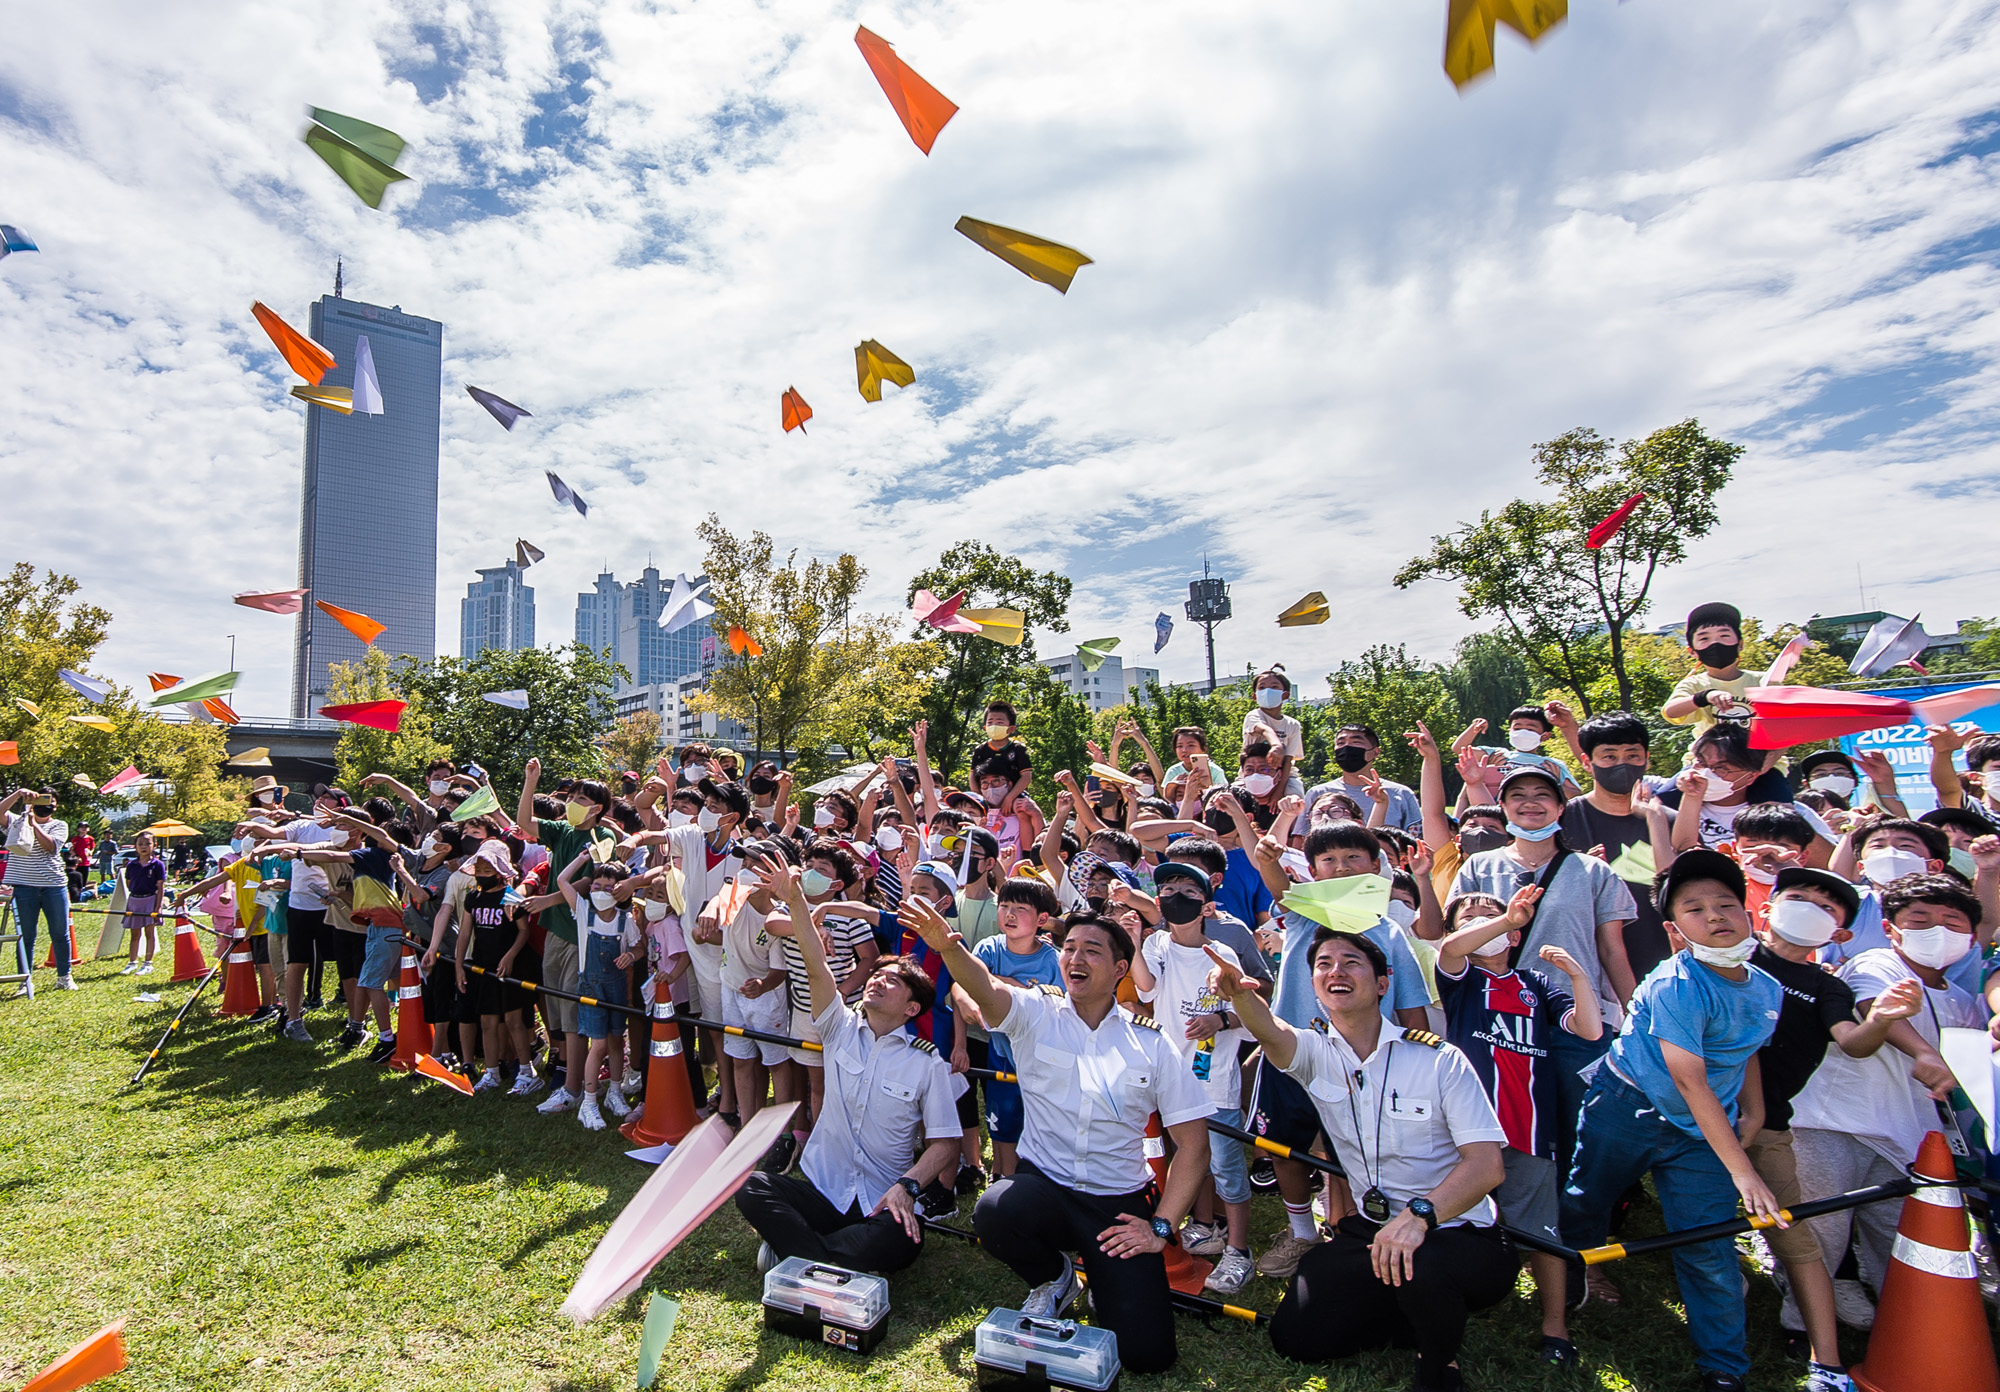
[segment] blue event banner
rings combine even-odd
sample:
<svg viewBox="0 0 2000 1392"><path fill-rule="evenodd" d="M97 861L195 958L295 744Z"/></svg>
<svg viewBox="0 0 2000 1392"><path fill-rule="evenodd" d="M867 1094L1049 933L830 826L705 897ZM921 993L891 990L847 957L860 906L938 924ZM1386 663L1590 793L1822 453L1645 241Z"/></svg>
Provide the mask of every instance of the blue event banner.
<svg viewBox="0 0 2000 1392"><path fill-rule="evenodd" d="M1937 807L1937 798L1928 774L1932 752L1926 741L1926 727L1921 723L1907 723L1840 737L1837 745L1851 757L1864 752L1882 752L1895 770L1898 792L1914 817ZM1871 695L1912 701L1963 689L1979 683L1961 682L1870 690ZM1953 726L1959 733L2000 733L2000 704L1972 712ZM1966 766L1962 749L1954 754L1954 767L1962 772Z"/></svg>

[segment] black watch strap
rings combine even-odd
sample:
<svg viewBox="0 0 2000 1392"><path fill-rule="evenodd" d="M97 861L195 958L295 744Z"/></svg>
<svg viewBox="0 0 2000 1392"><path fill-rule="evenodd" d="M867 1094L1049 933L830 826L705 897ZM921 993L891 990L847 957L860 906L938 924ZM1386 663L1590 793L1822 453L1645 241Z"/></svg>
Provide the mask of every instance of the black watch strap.
<svg viewBox="0 0 2000 1392"><path fill-rule="evenodd" d="M1168 1220L1155 1215L1150 1221L1150 1225L1154 1233L1169 1245L1178 1245L1177 1236L1174 1226Z"/></svg>
<svg viewBox="0 0 2000 1392"><path fill-rule="evenodd" d="M1420 1197L1411 1201L1408 1208L1425 1222L1428 1230L1435 1231L1438 1226L1438 1218L1433 1204L1428 1199Z"/></svg>
<svg viewBox="0 0 2000 1392"><path fill-rule="evenodd" d="M914 1200L921 1195L922 1187L917 1181L907 1175L898 1178L897 1182L909 1195Z"/></svg>

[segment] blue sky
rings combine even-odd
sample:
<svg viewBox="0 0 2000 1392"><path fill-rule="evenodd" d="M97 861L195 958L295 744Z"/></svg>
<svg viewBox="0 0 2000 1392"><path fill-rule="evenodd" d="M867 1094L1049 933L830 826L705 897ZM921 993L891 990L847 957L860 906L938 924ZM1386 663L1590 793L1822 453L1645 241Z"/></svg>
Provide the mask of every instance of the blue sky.
<svg viewBox="0 0 2000 1392"><path fill-rule="evenodd" d="M296 571L300 405L247 307L260 298L297 323L344 256L350 293L447 324L438 633L449 642L464 585L525 535L550 554L533 572L543 639L566 640L574 596L600 569L695 568L694 526L708 510L808 553L856 552L883 609L944 545L975 536L1075 576L1074 628L1148 649L1153 614L1178 607L1205 551L1233 585L1238 618L1217 632L1221 664L1282 660L1307 682L1377 640L1441 658L1467 629L1443 583L1397 592L1388 577L1435 534L1529 489L1531 446L1581 424L1624 439L1690 416L1748 447L1716 531L1658 589L1657 623L1715 596L1776 621L1847 609L1867 598L1940 629L1995 610L2000 216L2000 5L1959 0L1806 0L1776 8L1713 0L1573 0L1571 20L1533 50L1503 34L1494 77L1460 95L1438 70L1444 0L1381 6L1278 0L1246 12L1185 3L653 4L360 0L330 8L217 0L188 9L81 3L13 16L0 61L0 214L44 247L0 266L0 484L8 500L6 557L71 571L117 618L102 666L116 678L220 667L236 634L245 712L285 707L291 624L229 605L232 592L289 585ZM408 137L405 182L371 213L297 140L309 104L376 121ZM962 108L927 159L907 140L851 40L857 22L877 31ZM1025 279L951 231L962 213L1038 232L1092 255L1066 298ZM874 337L916 366L917 386L868 405L853 390L852 347ZM473 381L536 412L509 436L462 394ZM1329 593L1332 623L1279 631L1274 615L1309 588ZM818 412L808 439L778 432L778 393L795 384ZM1170 679L1197 673L1198 634L1184 624L1160 662ZM545 467L592 499L587 520L553 504Z"/></svg>

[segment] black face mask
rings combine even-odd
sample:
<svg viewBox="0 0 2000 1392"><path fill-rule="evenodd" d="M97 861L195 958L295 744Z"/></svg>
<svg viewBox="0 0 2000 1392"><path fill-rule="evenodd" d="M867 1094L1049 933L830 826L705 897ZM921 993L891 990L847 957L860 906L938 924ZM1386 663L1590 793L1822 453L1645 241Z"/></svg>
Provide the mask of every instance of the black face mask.
<svg viewBox="0 0 2000 1392"><path fill-rule="evenodd" d="M1597 785L1614 794L1627 794L1638 782L1645 772L1642 766L1622 763L1608 766L1591 765L1590 770L1593 779Z"/></svg>
<svg viewBox="0 0 2000 1392"><path fill-rule="evenodd" d="M1106 897L1102 895L1086 895L1084 901L1092 913L1101 913L1107 901Z"/></svg>
<svg viewBox="0 0 2000 1392"><path fill-rule="evenodd" d="M1711 669L1723 669L1735 665L1741 650L1740 644L1716 642L1694 649L1695 655L1704 666Z"/></svg>
<svg viewBox="0 0 2000 1392"><path fill-rule="evenodd" d="M1202 900L1181 894L1162 895L1158 902L1161 915L1168 923L1178 925L1192 922L1202 917L1204 905Z"/></svg>
<svg viewBox="0 0 2000 1392"><path fill-rule="evenodd" d="M1505 831L1478 825L1460 834L1458 840L1462 855L1468 856L1496 849L1509 844L1511 839Z"/></svg>
<svg viewBox="0 0 2000 1392"><path fill-rule="evenodd" d="M1349 745L1336 748L1333 752L1334 761L1342 770L1348 773L1358 772L1366 766L1368 759L1368 750L1360 746Z"/></svg>
<svg viewBox="0 0 2000 1392"><path fill-rule="evenodd" d="M775 792L778 785L775 781L767 778L753 777L747 781L747 786L750 792L759 796Z"/></svg>

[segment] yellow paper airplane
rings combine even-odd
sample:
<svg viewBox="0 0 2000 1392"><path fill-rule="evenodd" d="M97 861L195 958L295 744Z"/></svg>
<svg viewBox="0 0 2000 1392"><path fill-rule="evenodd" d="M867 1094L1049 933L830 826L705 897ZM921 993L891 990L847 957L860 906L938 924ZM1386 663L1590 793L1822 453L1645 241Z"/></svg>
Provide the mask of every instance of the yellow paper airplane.
<svg viewBox="0 0 2000 1392"><path fill-rule="evenodd" d="M25 698L15 697L15 704L38 720L40 716L39 706Z"/></svg>
<svg viewBox="0 0 2000 1392"><path fill-rule="evenodd" d="M859 391L865 400L875 403L881 401L881 385L885 380L901 387L912 386L915 376L913 368L878 342L872 339L861 342L855 350Z"/></svg>
<svg viewBox="0 0 2000 1392"><path fill-rule="evenodd" d="M1494 39L1497 23L1506 25L1532 44L1567 17L1567 0L1450 0L1443 61L1446 73L1460 90L1494 65Z"/></svg>
<svg viewBox="0 0 2000 1392"><path fill-rule="evenodd" d="M1083 265L1092 264L1092 258L1072 248L1027 233L965 216L956 223L955 230L1031 278L1066 293L1077 270Z"/></svg>
<svg viewBox="0 0 2000 1392"><path fill-rule="evenodd" d="M1023 640L1025 617L1024 611L1003 607L982 609L959 609L959 616L978 625L984 638L1006 646L1019 646Z"/></svg>
<svg viewBox="0 0 2000 1392"><path fill-rule="evenodd" d="M352 414L354 409L352 389L339 387L298 385L291 388L291 395L310 404L315 404L343 414Z"/></svg>
<svg viewBox="0 0 2000 1392"><path fill-rule="evenodd" d="M1279 626L1307 626L1325 623L1330 619L1330 613L1327 598L1321 591L1311 591L1282 613L1277 620Z"/></svg>
<svg viewBox="0 0 2000 1392"><path fill-rule="evenodd" d="M228 766L245 767L272 767L269 747L254 747L227 760Z"/></svg>
<svg viewBox="0 0 2000 1392"><path fill-rule="evenodd" d="M92 714L73 715L68 718L73 723L78 723L103 732L113 732L115 727L112 721L104 716Z"/></svg>

